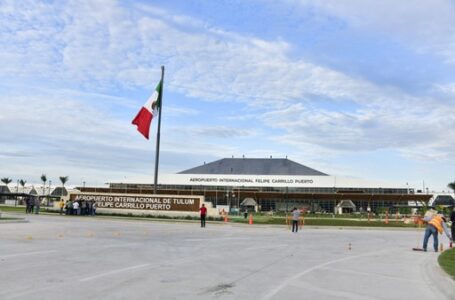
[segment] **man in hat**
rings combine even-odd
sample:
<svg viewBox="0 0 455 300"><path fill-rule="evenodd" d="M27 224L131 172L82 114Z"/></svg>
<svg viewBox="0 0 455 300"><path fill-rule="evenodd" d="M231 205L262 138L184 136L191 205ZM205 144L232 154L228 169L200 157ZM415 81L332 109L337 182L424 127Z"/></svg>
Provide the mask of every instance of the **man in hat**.
<svg viewBox="0 0 455 300"><path fill-rule="evenodd" d="M446 224L446 220L443 214L439 213L432 216L426 216L423 220L428 223L425 232L423 244L423 251L427 251L428 240L431 235L433 235L433 244L435 252L438 252L438 234L441 234L443 230L452 243L452 237L448 229Z"/></svg>

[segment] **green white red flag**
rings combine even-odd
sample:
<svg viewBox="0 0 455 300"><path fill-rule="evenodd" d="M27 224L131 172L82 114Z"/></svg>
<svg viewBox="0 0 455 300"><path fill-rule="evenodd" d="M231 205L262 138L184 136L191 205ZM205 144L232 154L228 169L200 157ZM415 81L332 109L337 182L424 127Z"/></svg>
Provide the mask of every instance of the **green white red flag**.
<svg viewBox="0 0 455 300"><path fill-rule="evenodd" d="M132 122L132 124L136 125L139 132L147 139L149 139L150 126L153 118L158 115L158 112L161 106L161 101L162 81L160 81L156 87L154 92L140 110Z"/></svg>

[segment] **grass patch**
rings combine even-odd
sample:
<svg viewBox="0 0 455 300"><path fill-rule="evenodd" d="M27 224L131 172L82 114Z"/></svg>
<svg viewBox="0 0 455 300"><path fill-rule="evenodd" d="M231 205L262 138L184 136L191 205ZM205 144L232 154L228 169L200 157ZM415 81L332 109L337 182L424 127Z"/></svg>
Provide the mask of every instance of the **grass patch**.
<svg viewBox="0 0 455 300"><path fill-rule="evenodd" d="M0 211L5 212L21 212L25 213L25 207L19 207L21 206L14 207L16 206L10 206L0 205Z"/></svg>
<svg viewBox="0 0 455 300"><path fill-rule="evenodd" d="M455 248L449 250L447 250L441 253L441 254L438 258L438 262L442 269L447 273L455 280Z"/></svg>
<svg viewBox="0 0 455 300"><path fill-rule="evenodd" d="M305 215L305 225L320 226L348 226L367 227L414 228L419 227L413 223L409 224L405 224L400 221L396 222L394 219L390 219L388 224L377 219L372 219L369 223L366 218L352 218L354 215L336 215L334 218L328 215ZM199 216L178 216L160 215L135 216L131 213L124 214L116 213L107 213L99 211L97 213L98 216L113 217L120 217L140 219L142 218L151 219L185 220L199 220ZM259 214L253 213L254 218L253 222L254 224L275 225L286 225L286 218L284 214L276 214L272 216L265 214ZM16 206L18 207L0 205L0 210L6 212L14 212L25 213L25 207L21 206ZM229 221L231 222L248 224L249 216L245 219L242 213L241 215L229 215ZM43 206L41 206L40 213L53 213L58 214L60 210L54 209L47 209ZM207 221L223 221L222 216L207 217Z"/></svg>
<svg viewBox="0 0 455 300"><path fill-rule="evenodd" d="M367 219L359 220L345 219L339 218L335 218L305 217L305 225L320 226L349 226L372 227L389 227L414 228L419 226L412 224L405 224L402 222L390 221L386 225L384 221L371 220L369 223ZM286 217L269 216L259 215L254 215L253 222L255 224L273 224L286 225ZM240 223L248 223L249 219L238 216L230 217L230 221Z"/></svg>
<svg viewBox="0 0 455 300"><path fill-rule="evenodd" d="M22 218L8 217L0 217L0 222L2 221L6 221L10 220L8 221L15 220L23 220Z"/></svg>

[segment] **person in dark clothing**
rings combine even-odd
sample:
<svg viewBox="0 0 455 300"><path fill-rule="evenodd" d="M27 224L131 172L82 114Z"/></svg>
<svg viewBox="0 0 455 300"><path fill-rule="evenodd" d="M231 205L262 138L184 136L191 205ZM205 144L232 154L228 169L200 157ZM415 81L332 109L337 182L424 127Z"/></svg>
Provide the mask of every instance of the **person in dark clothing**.
<svg viewBox="0 0 455 300"><path fill-rule="evenodd" d="M27 197L25 201L26 203L26 213L29 213L30 212L31 202L32 201L30 197Z"/></svg>
<svg viewBox="0 0 455 300"><path fill-rule="evenodd" d="M300 214L301 214L300 210L295 207L292 212L292 232L298 232L298 225L300 218Z"/></svg>
<svg viewBox="0 0 455 300"><path fill-rule="evenodd" d="M81 201L80 207L81 215L86 215L87 203L86 201Z"/></svg>
<svg viewBox="0 0 455 300"><path fill-rule="evenodd" d="M73 210L72 206L73 206L71 199L67 201L66 204L66 213L67 215L71 215L73 214Z"/></svg>
<svg viewBox="0 0 455 300"><path fill-rule="evenodd" d="M34 206L35 202L35 201L33 197L30 197L30 202L29 213L33 213L35 205Z"/></svg>
<svg viewBox="0 0 455 300"><path fill-rule="evenodd" d="M200 209L200 215L201 223L201 227L205 227L206 221L206 219L207 209L204 204L203 203Z"/></svg>
<svg viewBox="0 0 455 300"><path fill-rule="evenodd" d="M455 237L455 207L454 207L452 212L450 216L450 221L452 222L451 224L451 228L452 238ZM452 247L452 241L450 244L450 247Z"/></svg>

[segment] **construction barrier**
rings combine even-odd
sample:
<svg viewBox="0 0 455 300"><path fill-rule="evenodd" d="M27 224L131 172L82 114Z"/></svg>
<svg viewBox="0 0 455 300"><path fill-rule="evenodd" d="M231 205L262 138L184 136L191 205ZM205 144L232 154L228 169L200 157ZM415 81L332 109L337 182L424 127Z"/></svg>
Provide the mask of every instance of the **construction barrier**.
<svg viewBox="0 0 455 300"><path fill-rule="evenodd" d="M224 220L224 222L228 222L229 221L228 216L226 212L222 211L221 213Z"/></svg>

